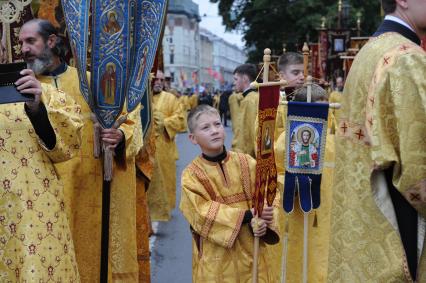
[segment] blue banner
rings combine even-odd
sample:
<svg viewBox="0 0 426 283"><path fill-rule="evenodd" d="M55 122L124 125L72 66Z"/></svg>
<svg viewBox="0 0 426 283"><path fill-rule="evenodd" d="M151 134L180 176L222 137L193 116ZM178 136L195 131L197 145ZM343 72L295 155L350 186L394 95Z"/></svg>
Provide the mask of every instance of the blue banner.
<svg viewBox="0 0 426 283"><path fill-rule="evenodd" d="M132 61L130 81L128 93L127 108L130 113L141 101L145 93L149 79L149 75L153 65L157 49L161 35L162 28L165 18L167 6L167 0L144 0L142 1L132 1L131 5L135 8L133 40Z"/></svg>
<svg viewBox="0 0 426 283"><path fill-rule="evenodd" d="M100 122L104 128L110 128L122 111L127 100L127 112L134 110L142 101L156 53L166 12L167 0L73 0L62 0L65 18L70 36L71 46L79 71L81 92ZM86 75L87 69L87 53L91 51L91 80L90 89ZM146 106L142 111L149 111L143 114L150 122L150 107ZM91 45L89 46L88 33L91 33ZM90 6L92 21L89 25L89 16ZM145 103L150 99L144 99Z"/></svg>
<svg viewBox="0 0 426 283"><path fill-rule="evenodd" d="M320 190L327 130L328 104L320 103L289 102L288 107L286 137L286 144L285 169L286 169L283 200L284 211L288 213L294 210L294 199L297 191L298 192L301 208L304 212L308 212L320 206Z"/></svg>

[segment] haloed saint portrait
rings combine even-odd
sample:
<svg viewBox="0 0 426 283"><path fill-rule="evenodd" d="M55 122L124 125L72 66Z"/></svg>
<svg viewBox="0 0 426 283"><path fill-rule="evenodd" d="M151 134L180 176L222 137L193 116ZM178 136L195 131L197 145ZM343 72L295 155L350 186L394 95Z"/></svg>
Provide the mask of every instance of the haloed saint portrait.
<svg viewBox="0 0 426 283"><path fill-rule="evenodd" d="M321 169L321 162L324 151L325 133L326 125L324 122L290 120L288 122L287 145L288 145L286 157L286 165L287 169L297 171L301 169L307 173L312 173Z"/></svg>

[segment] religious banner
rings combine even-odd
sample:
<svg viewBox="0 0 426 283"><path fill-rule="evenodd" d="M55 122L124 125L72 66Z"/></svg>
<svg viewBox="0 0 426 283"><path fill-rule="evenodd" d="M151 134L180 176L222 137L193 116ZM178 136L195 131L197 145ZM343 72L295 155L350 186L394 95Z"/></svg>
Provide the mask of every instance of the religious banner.
<svg viewBox="0 0 426 283"><path fill-rule="evenodd" d="M280 85L276 85L272 86L267 86L259 87L258 128L257 138L256 165L256 171L255 192L253 200L253 204L256 215L261 215L264 206L265 192L268 206L272 206L275 197L277 186L277 174L274 153L274 142L275 122L280 94Z"/></svg>
<svg viewBox="0 0 426 283"><path fill-rule="evenodd" d="M311 53L312 72L312 76L315 78L320 78L321 76L320 58L319 49L319 45L317 42L316 44L312 44L310 45Z"/></svg>
<svg viewBox="0 0 426 283"><path fill-rule="evenodd" d="M125 103L127 100L127 111L130 112L137 107L143 98L154 59L166 12L167 0L144 0L140 1L132 0L125 1L107 0L63 0L62 2L71 44L80 78L80 88L82 93L101 125L105 128L110 128L120 114ZM91 54L91 79L90 90L86 74L87 68L87 54L90 48ZM93 33L90 47L88 38L89 30ZM89 10L91 4L91 14L92 24L89 23Z"/></svg>
<svg viewBox="0 0 426 283"><path fill-rule="evenodd" d="M325 79L327 75L327 70L328 50L328 34L326 30L322 30L320 31L319 40L319 61L320 67L319 65L320 71L320 77L321 79Z"/></svg>
<svg viewBox="0 0 426 283"><path fill-rule="evenodd" d="M292 212L294 208L294 202L296 193L298 193L301 209L306 213L320 206L320 192L321 178L325 148L327 128L328 111L329 105L321 103L289 102L288 106L286 138L286 153L284 166L286 171L285 178L283 201L284 211L288 213Z"/></svg>

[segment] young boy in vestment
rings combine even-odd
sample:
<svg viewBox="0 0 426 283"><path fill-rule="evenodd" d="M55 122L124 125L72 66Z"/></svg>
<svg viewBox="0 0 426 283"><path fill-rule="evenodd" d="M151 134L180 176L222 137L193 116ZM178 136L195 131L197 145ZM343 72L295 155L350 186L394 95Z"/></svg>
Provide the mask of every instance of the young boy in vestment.
<svg viewBox="0 0 426 283"><path fill-rule="evenodd" d="M205 105L201 105L190 112L188 118L189 138L192 143L200 146L202 154L194 159L182 173L182 190L180 208L183 214L190 224L193 237L193 282L230 282L251 282L253 257L253 248L254 236L260 237L260 246L258 270L258 282L277 282L276 278L272 278L270 268L267 264L265 249L266 244L276 244L279 240L275 218L279 204L279 193L272 207L265 206L258 225L254 224L252 204L252 199L254 192L256 162L250 155L226 150L224 146L225 135L219 113L212 107Z"/></svg>

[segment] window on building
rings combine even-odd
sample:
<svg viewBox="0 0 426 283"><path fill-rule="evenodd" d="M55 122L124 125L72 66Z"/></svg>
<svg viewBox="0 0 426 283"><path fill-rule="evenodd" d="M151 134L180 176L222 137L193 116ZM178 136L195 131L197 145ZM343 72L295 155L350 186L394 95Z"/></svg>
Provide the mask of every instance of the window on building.
<svg viewBox="0 0 426 283"><path fill-rule="evenodd" d="M174 64L174 53L170 53L170 58L169 56L170 61L169 59L170 63L170 64Z"/></svg>
<svg viewBox="0 0 426 283"><path fill-rule="evenodd" d="M171 78L171 82L174 82L175 80L175 73L173 72L170 73Z"/></svg>

